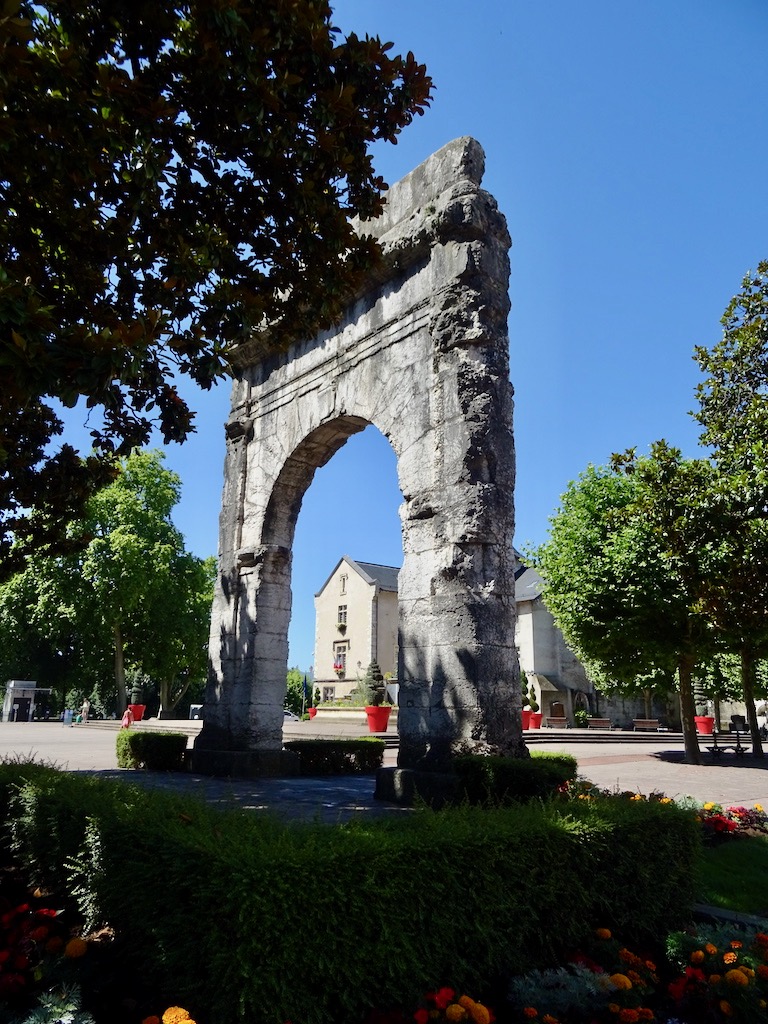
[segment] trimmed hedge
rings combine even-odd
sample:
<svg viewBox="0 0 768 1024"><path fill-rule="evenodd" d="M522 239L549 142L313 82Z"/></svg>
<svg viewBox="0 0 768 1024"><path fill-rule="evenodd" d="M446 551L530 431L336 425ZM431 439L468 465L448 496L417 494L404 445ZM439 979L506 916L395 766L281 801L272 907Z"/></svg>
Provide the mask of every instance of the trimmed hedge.
<svg viewBox="0 0 768 1024"><path fill-rule="evenodd" d="M601 923L639 941L684 926L689 919L700 838L694 815L673 805L617 799L539 803L490 810L466 807L434 812L419 811L385 819L360 818L346 825L288 825L246 812L217 810L193 799L51 771L44 775L18 766L15 783L0 771L16 856L45 876L53 864L66 865L67 884L92 922L107 920L124 942L126 972L141 970L169 1003L187 1006L200 1024L300 1021L304 1024L358 1024L372 1008L408 1004L442 983L477 993L499 978L546 962L563 949L577 945L585 930ZM304 883L308 877L320 878L309 892ZM296 964L311 964L311 971L297 971Z"/></svg>
<svg viewBox="0 0 768 1024"><path fill-rule="evenodd" d="M117 767L135 769L142 768L155 771L184 771L184 757L187 746L188 738L185 733L175 732L165 732L135 731L127 729L118 732L116 740Z"/></svg>
<svg viewBox="0 0 768 1024"><path fill-rule="evenodd" d="M384 740L371 737L356 739L305 739L285 741L284 746L300 755L300 776L322 776L344 774L373 773L382 765L385 746Z"/></svg>
<svg viewBox="0 0 768 1024"><path fill-rule="evenodd" d="M549 798L564 784L575 779L577 775L577 761L569 755L533 752L530 758L523 759L498 756L482 756L465 755L454 758L454 769L459 778L458 797L474 805L491 806Z"/></svg>

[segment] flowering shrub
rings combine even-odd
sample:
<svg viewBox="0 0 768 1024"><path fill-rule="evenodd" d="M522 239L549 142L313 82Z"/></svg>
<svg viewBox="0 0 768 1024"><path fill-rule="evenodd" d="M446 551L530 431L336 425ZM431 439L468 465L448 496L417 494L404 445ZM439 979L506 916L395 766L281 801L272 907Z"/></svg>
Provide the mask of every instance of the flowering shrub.
<svg viewBox="0 0 768 1024"><path fill-rule="evenodd" d="M736 938L730 930L710 930L706 936L675 933L669 937L667 945L669 958L678 965L680 973L668 986L669 995L684 1020L697 1020L760 1022L768 1021L768 934L754 931L741 933Z"/></svg>
<svg viewBox="0 0 768 1024"><path fill-rule="evenodd" d="M539 1024L634 1024L658 1021L657 1015L651 1007L659 979L655 962L647 957L639 956L614 939L609 929L600 928L595 931L592 943L583 951L573 956L565 967L531 972L512 981L509 995L515 1021L533 1021Z"/></svg>
<svg viewBox="0 0 768 1024"><path fill-rule="evenodd" d="M0 1002L24 994L42 975L42 964L46 954L57 954L63 947L62 931L57 919L60 912L46 908L35 909L28 903L22 903L15 906L5 904L0 915Z"/></svg>
<svg viewBox="0 0 768 1024"><path fill-rule="evenodd" d="M753 834L757 833L768 834L768 816L761 805L757 804L752 808L737 806L724 807L720 804L712 802L707 802L694 809L696 814L704 829L705 837L722 837L738 834Z"/></svg>
<svg viewBox="0 0 768 1024"><path fill-rule="evenodd" d="M465 1021L469 1024L489 1024L496 1019L492 1012L483 1004L475 1001L467 995L458 996L454 989L447 987L443 987L433 993L427 994L425 998L427 1006L420 1008L412 1015L417 1024L427 1024L434 1021L446 1021L454 1023Z"/></svg>

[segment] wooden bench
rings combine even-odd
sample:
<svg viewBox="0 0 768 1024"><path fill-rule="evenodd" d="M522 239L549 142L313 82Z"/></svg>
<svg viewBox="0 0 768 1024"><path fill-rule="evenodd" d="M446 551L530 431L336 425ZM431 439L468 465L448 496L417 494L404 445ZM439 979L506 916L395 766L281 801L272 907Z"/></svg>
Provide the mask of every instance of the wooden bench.
<svg viewBox="0 0 768 1024"><path fill-rule="evenodd" d="M588 728L593 729L601 729L612 730L612 723L610 719L594 718L588 718L587 721Z"/></svg>
<svg viewBox="0 0 768 1024"><path fill-rule="evenodd" d="M550 716L546 718L546 724L547 728L568 728L568 721L566 717L554 717Z"/></svg>
<svg viewBox="0 0 768 1024"><path fill-rule="evenodd" d="M713 734L713 745L707 748L713 755L718 756L722 755L725 751L732 750L738 756L742 756L749 752L747 748L742 745L740 741L740 735L738 729L735 731L736 743L718 744L717 739L718 735L716 731Z"/></svg>
<svg viewBox="0 0 768 1024"><path fill-rule="evenodd" d="M635 719L633 722L634 731L659 731L660 723L658 719Z"/></svg>

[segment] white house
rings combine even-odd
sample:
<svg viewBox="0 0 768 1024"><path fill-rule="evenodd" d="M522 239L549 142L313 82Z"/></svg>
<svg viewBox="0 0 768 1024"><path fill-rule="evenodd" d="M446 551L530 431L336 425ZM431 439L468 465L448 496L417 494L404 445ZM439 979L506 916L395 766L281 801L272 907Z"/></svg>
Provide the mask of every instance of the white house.
<svg viewBox="0 0 768 1024"><path fill-rule="evenodd" d="M398 613L397 596L398 568L353 560L344 555L315 596L316 623L314 664L315 682L324 701L344 697L353 689L371 661L377 661L383 673L396 678ZM516 638L521 670L534 690L544 717L566 717L573 723L573 712L579 707L590 708L593 689L581 664L569 649L541 599L542 579L534 570L519 564L516 576L517 625Z"/></svg>
<svg viewBox="0 0 768 1024"><path fill-rule="evenodd" d="M353 560L348 556L343 556L314 598L316 618L314 668L315 684L324 700L338 699L350 693L371 662L376 661L387 678L397 675L397 648L398 614L397 587L398 568Z"/></svg>

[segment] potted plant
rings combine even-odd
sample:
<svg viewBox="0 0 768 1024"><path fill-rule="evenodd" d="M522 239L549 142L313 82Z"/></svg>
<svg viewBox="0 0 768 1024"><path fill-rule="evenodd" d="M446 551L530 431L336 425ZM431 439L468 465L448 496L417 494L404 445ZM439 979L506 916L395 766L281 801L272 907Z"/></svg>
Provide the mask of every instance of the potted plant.
<svg viewBox="0 0 768 1024"><path fill-rule="evenodd" d="M522 726L523 730L528 730L530 727L531 710L529 704L527 685L524 676L521 680L521 706Z"/></svg>
<svg viewBox="0 0 768 1024"><path fill-rule="evenodd" d="M538 702L536 700L535 691L533 685L531 685L528 692L527 698L530 709L530 714L529 729L540 729L542 718Z"/></svg>
<svg viewBox="0 0 768 1024"><path fill-rule="evenodd" d="M365 676L361 682L365 689L367 697L367 702L365 709L369 731L373 733L386 732L392 706L387 696L385 679L377 662L372 661L367 668Z"/></svg>
<svg viewBox="0 0 768 1024"><path fill-rule="evenodd" d="M715 717L708 714L708 707L705 703L696 707L697 714L694 717L694 721L697 732L703 735L712 735L714 730Z"/></svg>

